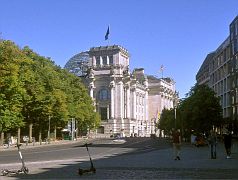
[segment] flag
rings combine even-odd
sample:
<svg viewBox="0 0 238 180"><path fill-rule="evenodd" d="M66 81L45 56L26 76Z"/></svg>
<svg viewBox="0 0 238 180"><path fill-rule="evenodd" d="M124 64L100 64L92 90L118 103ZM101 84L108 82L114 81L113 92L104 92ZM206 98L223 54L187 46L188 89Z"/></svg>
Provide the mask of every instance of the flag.
<svg viewBox="0 0 238 180"><path fill-rule="evenodd" d="M109 31L109 25L105 36L105 40L107 40L110 32L109 33L110 29Z"/></svg>
<svg viewBox="0 0 238 180"><path fill-rule="evenodd" d="M161 64L160 71L163 72L164 68L163 64L162 66Z"/></svg>

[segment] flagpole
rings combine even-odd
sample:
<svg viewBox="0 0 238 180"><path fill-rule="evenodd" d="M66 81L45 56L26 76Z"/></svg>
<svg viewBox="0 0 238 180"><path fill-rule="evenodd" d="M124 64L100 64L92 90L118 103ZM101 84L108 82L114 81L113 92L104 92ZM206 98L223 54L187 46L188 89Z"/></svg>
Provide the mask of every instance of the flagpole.
<svg viewBox="0 0 238 180"><path fill-rule="evenodd" d="M110 42L110 38L108 38L107 40L107 44L109 47Z"/></svg>
<svg viewBox="0 0 238 180"><path fill-rule="evenodd" d="M165 66L161 65L160 69L162 77L163 80L163 75L164 67Z"/></svg>

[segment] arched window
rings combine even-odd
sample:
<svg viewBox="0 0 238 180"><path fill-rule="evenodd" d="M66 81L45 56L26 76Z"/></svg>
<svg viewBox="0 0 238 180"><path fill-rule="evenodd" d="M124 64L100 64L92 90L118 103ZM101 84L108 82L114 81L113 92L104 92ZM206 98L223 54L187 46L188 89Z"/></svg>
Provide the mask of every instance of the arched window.
<svg viewBox="0 0 238 180"><path fill-rule="evenodd" d="M99 92L99 100L108 100L110 97L109 93L107 89L101 89Z"/></svg>

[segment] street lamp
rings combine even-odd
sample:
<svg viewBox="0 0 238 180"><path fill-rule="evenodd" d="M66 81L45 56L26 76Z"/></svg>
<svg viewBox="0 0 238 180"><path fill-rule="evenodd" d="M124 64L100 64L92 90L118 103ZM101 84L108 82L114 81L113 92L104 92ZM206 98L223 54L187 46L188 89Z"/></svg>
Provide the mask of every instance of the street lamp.
<svg viewBox="0 0 238 180"><path fill-rule="evenodd" d="M176 117L177 119L176 115L177 117L177 111L176 113L177 109L178 98L178 94L179 93L175 92L174 97L174 111L175 125L175 130L177 126Z"/></svg>
<svg viewBox="0 0 238 180"><path fill-rule="evenodd" d="M175 121L175 130L176 128L176 110L177 106L174 106L174 110L175 114L174 113Z"/></svg>

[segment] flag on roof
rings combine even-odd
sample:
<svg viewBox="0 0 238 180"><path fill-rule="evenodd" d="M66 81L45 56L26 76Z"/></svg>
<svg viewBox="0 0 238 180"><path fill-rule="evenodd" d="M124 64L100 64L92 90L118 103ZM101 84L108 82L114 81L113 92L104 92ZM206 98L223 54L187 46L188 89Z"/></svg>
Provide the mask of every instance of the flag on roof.
<svg viewBox="0 0 238 180"><path fill-rule="evenodd" d="M164 66L162 65L161 64L160 71L163 71L164 70Z"/></svg>
<svg viewBox="0 0 238 180"><path fill-rule="evenodd" d="M107 40L109 36L110 30L109 25L105 36L105 40Z"/></svg>

